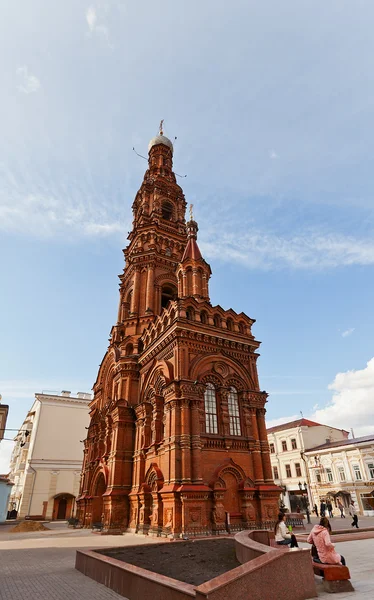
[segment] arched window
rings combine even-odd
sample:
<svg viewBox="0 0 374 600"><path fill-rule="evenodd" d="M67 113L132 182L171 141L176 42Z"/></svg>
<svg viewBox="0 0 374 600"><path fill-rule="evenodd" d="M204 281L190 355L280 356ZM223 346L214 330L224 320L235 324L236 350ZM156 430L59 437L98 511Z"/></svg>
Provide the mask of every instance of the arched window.
<svg viewBox="0 0 374 600"><path fill-rule="evenodd" d="M205 406L206 432L206 433L217 434L218 432L217 412L217 408L215 388L213 384L208 383L204 394Z"/></svg>
<svg viewBox="0 0 374 600"><path fill-rule="evenodd" d="M189 307L188 307L186 311L186 318L189 320L194 320L194 312L193 308Z"/></svg>
<svg viewBox="0 0 374 600"><path fill-rule="evenodd" d="M229 331L233 331L234 327L233 320L229 318L228 320L227 318L227 328Z"/></svg>
<svg viewBox="0 0 374 600"><path fill-rule="evenodd" d="M214 315L214 326L216 327L220 327L221 325L221 320L219 316L220 315Z"/></svg>
<svg viewBox="0 0 374 600"><path fill-rule="evenodd" d="M177 290L175 286L171 284L167 284L162 287L161 294L161 309L166 308L167 304L168 306L169 301L173 300L177 298Z"/></svg>
<svg viewBox="0 0 374 600"><path fill-rule="evenodd" d="M172 220L173 212L173 207L172 203L168 201L164 201L163 203L162 201L162 218L166 220L170 221Z"/></svg>
<svg viewBox="0 0 374 600"><path fill-rule="evenodd" d="M230 435L241 435L240 417L237 391L235 387L230 387L228 397L229 426Z"/></svg>
<svg viewBox="0 0 374 600"><path fill-rule="evenodd" d="M125 352L127 356L129 356L133 354L133 344L131 343L127 344L126 347Z"/></svg>
<svg viewBox="0 0 374 600"><path fill-rule="evenodd" d="M245 324L243 322L239 322L239 331L241 334L245 334Z"/></svg>
<svg viewBox="0 0 374 600"><path fill-rule="evenodd" d="M130 313L131 309L132 299L133 291L131 290L128 294L126 300L124 304L124 318L129 318Z"/></svg>
<svg viewBox="0 0 374 600"><path fill-rule="evenodd" d="M141 353L142 352L144 348L144 344L143 344L142 340L139 339L138 342L138 353Z"/></svg>
<svg viewBox="0 0 374 600"><path fill-rule="evenodd" d="M206 324L208 323L208 316L206 311L202 311L200 314L201 323Z"/></svg>

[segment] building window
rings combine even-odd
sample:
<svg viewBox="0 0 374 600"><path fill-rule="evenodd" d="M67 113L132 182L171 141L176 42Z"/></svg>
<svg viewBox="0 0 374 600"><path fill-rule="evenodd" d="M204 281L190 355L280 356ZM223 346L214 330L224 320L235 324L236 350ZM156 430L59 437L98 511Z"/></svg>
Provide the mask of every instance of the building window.
<svg viewBox="0 0 374 600"><path fill-rule="evenodd" d="M218 434L217 415L217 408L215 388L213 384L209 383L208 382L204 396L205 404L206 428L206 433Z"/></svg>
<svg viewBox="0 0 374 600"><path fill-rule="evenodd" d="M293 450L297 449L297 444L296 439L292 438L294 439L291 439L291 445Z"/></svg>
<svg viewBox="0 0 374 600"><path fill-rule="evenodd" d="M369 471L369 475L371 479L374 479L374 463L369 463L367 466Z"/></svg>
<svg viewBox="0 0 374 600"><path fill-rule="evenodd" d="M245 325L243 322L240 322L239 325L239 331L241 334L245 334L246 330Z"/></svg>
<svg viewBox="0 0 374 600"><path fill-rule="evenodd" d="M167 284L162 287L161 292L161 308L166 308L169 302L170 301L175 300L177 297L177 291L176 287L170 284Z"/></svg>
<svg viewBox="0 0 374 600"><path fill-rule="evenodd" d="M287 451L287 443L284 439L282 442L282 451Z"/></svg>
<svg viewBox="0 0 374 600"><path fill-rule="evenodd" d="M190 306L186 311L186 316L187 320L194 320L194 311Z"/></svg>
<svg viewBox="0 0 374 600"><path fill-rule="evenodd" d="M229 331L233 331L234 327L233 320L231 319L227 319L227 328Z"/></svg>
<svg viewBox="0 0 374 600"><path fill-rule="evenodd" d="M241 434L240 417L238 401L238 396L237 391L234 387L230 387L228 397L228 401L229 423L230 435L236 435L240 436Z"/></svg>
<svg viewBox="0 0 374 600"><path fill-rule="evenodd" d="M274 443L270 443L269 445L270 449L270 453L273 454L275 453L275 448Z"/></svg>
<svg viewBox="0 0 374 600"><path fill-rule="evenodd" d="M172 203L168 201L164 201L162 204L162 218L169 221L172 220L173 212L173 207Z"/></svg>
<svg viewBox="0 0 374 600"><path fill-rule="evenodd" d="M214 315L214 326L216 327L220 327L221 325L221 320L219 316L218 315Z"/></svg>
<svg viewBox="0 0 374 600"><path fill-rule="evenodd" d="M208 322L208 316L206 311L202 311L200 314L200 319L202 324L207 324Z"/></svg>
<svg viewBox="0 0 374 600"><path fill-rule="evenodd" d="M279 467L275 466L273 468L273 475L274 479L279 479L279 475L278 468Z"/></svg>
<svg viewBox="0 0 374 600"><path fill-rule="evenodd" d="M292 477L291 470L291 466L288 464L285 465L286 472L286 476L287 478L291 478Z"/></svg>
<svg viewBox="0 0 374 600"><path fill-rule="evenodd" d="M297 477L301 477L302 476L301 467L300 463L295 463L296 475Z"/></svg>
<svg viewBox="0 0 374 600"><path fill-rule="evenodd" d="M319 483L321 483L321 472L318 470L316 470L315 474L316 478L316 482Z"/></svg>
<svg viewBox="0 0 374 600"><path fill-rule="evenodd" d="M346 481L346 477L344 467L340 467L338 468L340 481Z"/></svg>
<svg viewBox="0 0 374 600"><path fill-rule="evenodd" d="M354 465L353 467L355 475L356 480L362 480L362 477L359 465Z"/></svg>
<svg viewBox="0 0 374 600"><path fill-rule="evenodd" d="M326 470L327 478L328 482L333 482L333 476L331 468L326 468Z"/></svg>

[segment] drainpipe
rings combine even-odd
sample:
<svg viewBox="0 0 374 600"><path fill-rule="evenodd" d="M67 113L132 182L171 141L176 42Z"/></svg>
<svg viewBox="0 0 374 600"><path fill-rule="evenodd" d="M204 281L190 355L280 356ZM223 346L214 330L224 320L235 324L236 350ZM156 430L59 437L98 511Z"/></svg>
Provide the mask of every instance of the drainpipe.
<svg viewBox="0 0 374 600"><path fill-rule="evenodd" d="M31 505L32 501L33 494L36 478L37 473L35 469L29 464L28 468L32 470L34 474L32 489L31 491L29 503L28 512L27 516L30 516Z"/></svg>

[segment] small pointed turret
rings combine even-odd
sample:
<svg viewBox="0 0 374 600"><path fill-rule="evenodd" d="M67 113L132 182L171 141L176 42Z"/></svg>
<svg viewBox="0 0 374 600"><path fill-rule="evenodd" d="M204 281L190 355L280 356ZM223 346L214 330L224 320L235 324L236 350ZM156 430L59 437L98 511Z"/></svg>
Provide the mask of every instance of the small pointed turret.
<svg viewBox="0 0 374 600"><path fill-rule="evenodd" d="M188 239L182 259L177 270L178 282L178 297L183 298L191 296L200 301L209 301L209 297L208 282L211 274L211 270L209 265L202 257L197 241L198 224L193 218L191 204L190 209L191 220L187 224L187 233Z"/></svg>

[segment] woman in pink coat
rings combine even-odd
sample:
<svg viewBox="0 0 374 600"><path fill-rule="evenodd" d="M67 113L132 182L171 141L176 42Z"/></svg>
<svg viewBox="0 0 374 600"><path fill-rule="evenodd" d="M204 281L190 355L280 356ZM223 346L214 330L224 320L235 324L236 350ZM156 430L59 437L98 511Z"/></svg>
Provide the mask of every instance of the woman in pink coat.
<svg viewBox="0 0 374 600"><path fill-rule="evenodd" d="M326 564L340 564L345 565L345 559L335 551L334 546L331 541L330 536L331 527L327 516L320 519L320 524L314 526L309 535L307 541L315 546L318 553L319 562Z"/></svg>

